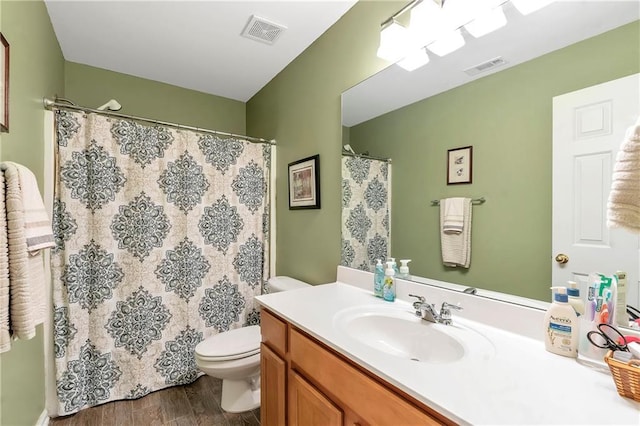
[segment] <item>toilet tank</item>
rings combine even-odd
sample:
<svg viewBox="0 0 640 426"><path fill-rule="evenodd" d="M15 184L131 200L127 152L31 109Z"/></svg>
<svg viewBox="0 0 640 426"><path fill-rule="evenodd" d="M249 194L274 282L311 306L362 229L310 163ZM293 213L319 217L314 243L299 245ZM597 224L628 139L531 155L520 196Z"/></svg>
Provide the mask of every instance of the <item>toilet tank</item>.
<svg viewBox="0 0 640 426"><path fill-rule="evenodd" d="M309 284L287 276L276 276L269 279L267 283L267 289L269 293L272 293L297 289L307 287L309 286Z"/></svg>

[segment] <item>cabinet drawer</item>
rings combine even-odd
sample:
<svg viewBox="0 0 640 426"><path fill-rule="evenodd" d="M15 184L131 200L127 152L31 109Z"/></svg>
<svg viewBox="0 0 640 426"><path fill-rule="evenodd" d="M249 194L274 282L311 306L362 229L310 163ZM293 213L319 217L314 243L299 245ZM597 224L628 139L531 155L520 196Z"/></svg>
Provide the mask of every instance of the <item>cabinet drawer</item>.
<svg viewBox="0 0 640 426"><path fill-rule="evenodd" d="M281 357L284 358L287 351L287 323L277 317L265 309L262 309L260 314L261 318L261 330L262 342L268 346Z"/></svg>
<svg viewBox="0 0 640 426"><path fill-rule="evenodd" d="M295 329L290 328L289 346L292 367L299 371L340 406L347 407L365 422L374 425L429 425L454 424L434 413L431 415L424 410L411 403L393 390L351 365L331 351L325 348Z"/></svg>

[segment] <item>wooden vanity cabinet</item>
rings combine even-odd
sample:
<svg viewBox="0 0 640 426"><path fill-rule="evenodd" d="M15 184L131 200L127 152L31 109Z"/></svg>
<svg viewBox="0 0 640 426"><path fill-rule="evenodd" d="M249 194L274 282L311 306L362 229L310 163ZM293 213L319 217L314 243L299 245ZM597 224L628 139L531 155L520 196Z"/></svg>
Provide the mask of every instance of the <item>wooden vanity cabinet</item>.
<svg viewBox="0 0 640 426"><path fill-rule="evenodd" d="M295 426L388 425L451 425L455 423L417 401L354 363L263 308L261 315L262 338L261 367L261 422L262 426L287 425Z"/></svg>

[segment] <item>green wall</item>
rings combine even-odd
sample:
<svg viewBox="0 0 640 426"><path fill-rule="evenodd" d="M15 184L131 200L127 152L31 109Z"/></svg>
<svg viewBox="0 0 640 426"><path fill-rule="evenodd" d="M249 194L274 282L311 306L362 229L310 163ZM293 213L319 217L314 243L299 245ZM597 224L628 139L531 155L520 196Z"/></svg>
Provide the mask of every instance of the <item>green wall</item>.
<svg viewBox="0 0 640 426"><path fill-rule="evenodd" d="M341 93L386 66L386 62L376 58L380 23L405 5L405 1L389 2L367 1L358 3L346 14L250 100L247 105L247 131L251 134L277 139L277 181L276 185L277 207L277 273L292 276L314 284L335 281L336 266L340 263L341 215ZM321 210L288 210L287 185L287 164L315 154L320 154Z"/></svg>
<svg viewBox="0 0 640 426"><path fill-rule="evenodd" d="M0 0L0 29L11 45L10 72L10 133L0 135L0 160L22 163L31 169L37 177L42 191L44 154L43 143L43 111L42 98L57 95L71 100L79 105L97 107L114 97L123 105L122 113L233 133L246 134L246 118L245 103L97 68L64 61L44 3L40 1L16 1ZM0 355L0 426L34 426L45 407L43 326L38 326L36 338L26 341L16 341L10 351Z"/></svg>
<svg viewBox="0 0 640 426"><path fill-rule="evenodd" d="M0 29L10 44L10 100L9 133L1 136L1 160L19 162L30 168L36 174L41 190L43 183L44 133L42 97L48 94L64 94L64 61L50 22L46 7L42 1L4 1L0 3L2 10ZM44 382L43 327L39 325L36 337L31 340L14 342L11 350L0 355L0 425L34 425L44 408Z"/></svg>
<svg viewBox="0 0 640 426"><path fill-rule="evenodd" d="M245 134L246 129L245 122L246 118L245 103L188 89L76 63L65 62L65 97L79 105L97 108L111 99L116 99L122 106L120 113L232 133Z"/></svg>
<svg viewBox="0 0 640 426"><path fill-rule="evenodd" d="M373 155L393 158L392 187L392 253L396 258L412 258L411 269L413 274L548 301L551 279L552 161L552 97L614 79L640 72L640 20L620 28L480 79L350 128L350 141L356 152L369 151ZM430 200L456 196L486 197L487 203L473 208L472 262L470 270L446 268L441 263L438 221L439 208L430 206ZM473 184L446 186L446 157L448 149L473 145Z"/></svg>

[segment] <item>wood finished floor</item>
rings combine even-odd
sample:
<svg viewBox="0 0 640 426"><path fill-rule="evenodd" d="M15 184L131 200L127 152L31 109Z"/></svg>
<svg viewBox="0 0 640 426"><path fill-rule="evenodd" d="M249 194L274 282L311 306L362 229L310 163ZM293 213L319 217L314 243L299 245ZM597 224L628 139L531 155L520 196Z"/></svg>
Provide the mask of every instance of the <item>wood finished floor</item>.
<svg viewBox="0 0 640 426"><path fill-rule="evenodd" d="M136 400L128 400L116 401L83 410L73 415L51 419L49 425L54 426L149 426L153 425L172 426L216 425L225 426L260 426L260 409L245 413L238 414L226 413L219 407L222 385L222 380L205 375L189 385L173 387L157 391Z"/></svg>

